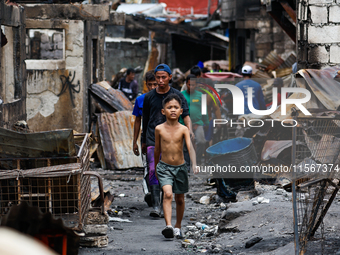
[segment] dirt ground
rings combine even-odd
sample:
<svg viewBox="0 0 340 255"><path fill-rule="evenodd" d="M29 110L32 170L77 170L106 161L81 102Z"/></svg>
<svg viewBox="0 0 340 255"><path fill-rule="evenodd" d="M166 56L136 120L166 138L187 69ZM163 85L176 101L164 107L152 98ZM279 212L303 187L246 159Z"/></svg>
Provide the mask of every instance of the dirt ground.
<svg viewBox="0 0 340 255"><path fill-rule="evenodd" d="M207 184L207 175L190 175L190 188L186 196L186 209L182 225L182 229L186 238L182 240L177 239L167 240L161 235L161 231L165 224L164 219L153 219L149 217L150 209L143 200L144 196L142 188L142 177L141 172L120 175L119 179L114 172L99 170L104 178L104 186L110 187L110 191L115 197L111 207L113 211L121 212L119 217L133 222L109 222L109 246L102 248L90 248L80 247L79 255L92 254L96 255L113 254L191 254L195 253L218 254L246 254L281 255L294 254L293 214L291 198L291 194L276 186L256 183L255 188L258 195L250 199L247 191L240 192L238 199L245 201L233 203L225 203L216 196L216 188ZM324 241L322 242L320 230L308 244L307 254L340 254L340 237L339 232L340 204L338 196L334 201L324 220ZM245 248L247 242L255 238L263 239L249 248ZM210 204L202 204L198 201L204 196L210 196ZM208 225L206 229L200 230L194 225L198 222ZM175 222L175 202L173 202L173 225Z"/></svg>

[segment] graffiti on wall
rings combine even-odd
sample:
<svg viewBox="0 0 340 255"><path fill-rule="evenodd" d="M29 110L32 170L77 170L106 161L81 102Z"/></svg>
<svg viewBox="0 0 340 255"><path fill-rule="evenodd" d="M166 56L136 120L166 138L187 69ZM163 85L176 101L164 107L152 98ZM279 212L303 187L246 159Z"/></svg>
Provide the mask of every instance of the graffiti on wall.
<svg viewBox="0 0 340 255"><path fill-rule="evenodd" d="M78 93L80 92L80 81L78 80L76 85L72 84L75 78L75 76L76 72L74 70L73 75L70 72L69 76L61 75L60 76L61 81L62 83L62 87L61 92L57 95L58 97L63 94L68 90L69 92L71 101L73 108L75 107L74 98L73 92ZM70 79L71 77L71 81Z"/></svg>

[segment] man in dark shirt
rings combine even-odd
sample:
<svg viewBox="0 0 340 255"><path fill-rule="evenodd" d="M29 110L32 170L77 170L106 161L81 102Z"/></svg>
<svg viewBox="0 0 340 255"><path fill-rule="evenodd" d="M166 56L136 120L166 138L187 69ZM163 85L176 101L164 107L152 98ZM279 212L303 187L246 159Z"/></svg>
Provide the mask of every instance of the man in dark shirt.
<svg viewBox="0 0 340 255"><path fill-rule="evenodd" d="M155 70L155 76L158 86L158 87L145 95L143 106L143 117L142 121L143 125L142 142L142 151L147 153L147 159L149 166L149 182L152 198L153 210L149 215L153 217L160 217L160 189L156 174L155 176L154 161L155 133L154 132L156 126L165 122L166 118L161 112L163 99L168 95L172 93L176 94L181 98L183 111L182 116L184 123L188 128L193 137L189 114L189 110L187 102L182 93L168 85L172 77L170 68L165 64L159 64Z"/></svg>
<svg viewBox="0 0 340 255"><path fill-rule="evenodd" d="M135 74L135 70L132 68L128 68L127 71L126 77L122 78L119 83L118 87L119 91L120 89L130 101L134 100L137 96L138 92L138 84L136 80L134 80Z"/></svg>

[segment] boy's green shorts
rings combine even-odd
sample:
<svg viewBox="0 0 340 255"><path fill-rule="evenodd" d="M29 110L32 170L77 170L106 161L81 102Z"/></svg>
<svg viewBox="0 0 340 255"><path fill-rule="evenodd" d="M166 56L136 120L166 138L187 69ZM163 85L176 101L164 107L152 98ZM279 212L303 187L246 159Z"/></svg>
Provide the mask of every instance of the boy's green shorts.
<svg viewBox="0 0 340 255"><path fill-rule="evenodd" d="M163 162L164 161L159 161L156 168L157 173L159 182L161 187L165 185L171 185L173 190L173 193L178 194L183 194L187 192L188 192L188 172L186 163L185 163L181 165L174 166Z"/></svg>

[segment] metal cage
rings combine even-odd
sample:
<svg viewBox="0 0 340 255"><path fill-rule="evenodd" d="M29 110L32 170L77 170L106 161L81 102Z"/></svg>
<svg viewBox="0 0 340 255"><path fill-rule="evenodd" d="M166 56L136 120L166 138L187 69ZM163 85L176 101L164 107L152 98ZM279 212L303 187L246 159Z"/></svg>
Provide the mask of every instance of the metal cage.
<svg viewBox="0 0 340 255"><path fill-rule="evenodd" d="M25 201L32 206L38 206L42 212L50 212L54 217L63 219L65 225L74 229L82 230L83 224L90 207L91 193L91 188L90 177L86 172L89 168L90 164L89 159L89 147L90 139L89 134L76 134L74 137L76 145L79 149L77 156L67 157L33 158L0 158L0 169L8 169L6 170L0 170L0 217L4 216L9 210L12 205Z"/></svg>
<svg viewBox="0 0 340 255"><path fill-rule="evenodd" d="M295 234L296 254L304 254L307 250L308 241L314 236L320 226L323 226L323 220L339 189L338 185L339 181L340 141L340 119L325 117L304 117L302 118L296 118L297 126L293 128L293 150L292 154L293 174L293 206ZM321 235L323 240L323 228L321 228Z"/></svg>

